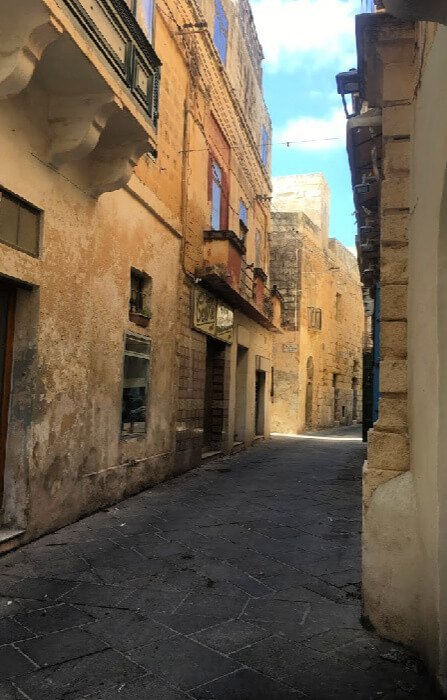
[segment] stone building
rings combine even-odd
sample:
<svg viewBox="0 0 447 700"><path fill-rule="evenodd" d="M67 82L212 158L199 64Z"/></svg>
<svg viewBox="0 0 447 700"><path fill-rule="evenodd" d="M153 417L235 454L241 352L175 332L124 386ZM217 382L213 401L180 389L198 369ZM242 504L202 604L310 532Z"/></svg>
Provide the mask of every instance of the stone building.
<svg viewBox="0 0 447 700"><path fill-rule="evenodd" d="M182 55L188 80L185 97L185 140L182 150L185 185L183 208L184 245L182 255L182 278L180 283L179 396L176 429L176 468L180 471L197 464L201 457L237 450L270 433L270 419L273 333L280 323L280 299L267 285L269 266L268 234L270 223L270 157L271 125L262 94L262 51L258 41L248 0L201 2L201 11L191 12L191 2L170 2L181 26L206 22L214 31L214 45L207 31L185 35ZM189 322L192 303L194 323Z"/></svg>
<svg viewBox="0 0 447 700"><path fill-rule="evenodd" d="M268 292L265 282L270 258L267 249L270 121L264 105L261 84L261 51L247 1L151 0L101 0L85 3L80 0L0 0L0 407L0 549L9 548L200 463L202 445L226 451L269 432L272 330L279 322L279 299Z"/></svg>
<svg viewBox="0 0 447 700"><path fill-rule="evenodd" d="M348 149L358 224L359 263L368 305L373 308L374 372L373 380L376 420L368 438L368 457L364 469L363 562L363 612L382 635L407 644L423 656L442 690L447 693L447 552L446 527L447 479L445 465L447 450L446 324L447 134L443 116L447 109L447 87L444 79L447 56L447 15L445 3L432 0L377 0L377 11L357 17L358 69L337 76L338 87L346 105Z"/></svg>
<svg viewBox="0 0 447 700"><path fill-rule="evenodd" d="M336 239L329 239L329 187L323 175L314 174L273 178L274 191L271 242L271 280L284 298L282 332L274 338L274 401L272 409L272 430L281 433L293 433L341 424L346 425L361 419L362 405L362 348L364 328L364 316L359 276L356 258Z"/></svg>

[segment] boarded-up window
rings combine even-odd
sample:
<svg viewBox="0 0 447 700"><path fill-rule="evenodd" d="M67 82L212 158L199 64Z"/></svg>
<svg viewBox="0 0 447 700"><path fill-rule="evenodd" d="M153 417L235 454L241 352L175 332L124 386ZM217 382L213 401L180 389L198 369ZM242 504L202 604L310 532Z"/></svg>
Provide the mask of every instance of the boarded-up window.
<svg viewBox="0 0 447 700"><path fill-rule="evenodd" d="M0 240L3 242L18 248L32 255L38 255L39 247L40 213L37 209L8 193L0 190Z"/></svg>
<svg viewBox="0 0 447 700"><path fill-rule="evenodd" d="M227 18L220 0L215 0L214 41L215 45L223 64L226 65L228 36L228 20Z"/></svg>
<svg viewBox="0 0 447 700"><path fill-rule="evenodd" d="M140 336L126 335L125 341L122 409L122 419L121 432L123 437L142 434L146 433L147 420L148 387L151 345L149 340Z"/></svg>

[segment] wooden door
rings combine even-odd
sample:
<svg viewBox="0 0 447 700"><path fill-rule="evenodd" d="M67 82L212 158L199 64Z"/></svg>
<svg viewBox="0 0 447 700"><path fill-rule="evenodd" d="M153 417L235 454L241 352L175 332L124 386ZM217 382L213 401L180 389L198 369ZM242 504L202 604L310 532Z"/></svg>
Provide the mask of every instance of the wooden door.
<svg viewBox="0 0 447 700"><path fill-rule="evenodd" d="M13 351L14 317L15 307L15 288L7 284L0 282L0 508L3 499L6 447L10 394Z"/></svg>

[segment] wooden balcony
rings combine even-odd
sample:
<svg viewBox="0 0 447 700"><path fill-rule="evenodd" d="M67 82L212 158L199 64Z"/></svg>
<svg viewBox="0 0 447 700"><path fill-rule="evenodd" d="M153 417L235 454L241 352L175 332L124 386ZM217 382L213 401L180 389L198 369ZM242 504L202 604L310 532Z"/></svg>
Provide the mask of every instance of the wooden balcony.
<svg viewBox="0 0 447 700"><path fill-rule="evenodd" d="M156 155L160 61L125 0L21 0L0 0L0 101L27 92L26 105L35 105L29 117L45 137L46 150L38 155L51 166L60 169L70 164L70 175L94 196L122 187L128 181L139 158L146 152Z"/></svg>
<svg viewBox="0 0 447 700"><path fill-rule="evenodd" d="M264 327L276 331L280 331L281 303L280 298L275 291L271 292L266 286L267 277L264 272L247 264L243 258L245 251L245 246L243 242L233 231L213 231L204 231L204 244L203 263L195 272L200 277L202 285L212 291L233 308L238 310Z"/></svg>

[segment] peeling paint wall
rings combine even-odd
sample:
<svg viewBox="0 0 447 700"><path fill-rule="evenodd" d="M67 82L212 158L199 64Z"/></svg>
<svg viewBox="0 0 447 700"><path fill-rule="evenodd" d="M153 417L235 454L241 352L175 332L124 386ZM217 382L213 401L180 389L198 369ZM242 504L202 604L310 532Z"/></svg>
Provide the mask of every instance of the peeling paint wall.
<svg viewBox="0 0 447 700"><path fill-rule="evenodd" d="M29 260L1 245L2 271L18 281L31 281L36 287L19 292L13 380L13 394L6 477L5 521L25 525L32 536L60 525L167 475L172 462L173 442L174 388L169 379L175 366L176 286L179 242L128 190L107 194L95 202L32 156L27 136L31 130L15 131L15 112L3 110L0 115L1 151L10 156L2 159L1 184L44 211L42 258L32 261L33 275L28 275ZM128 442L120 441L120 428L124 331L142 333L152 340L148 436ZM143 270L153 278L152 315L148 330L142 331L128 320L131 266ZM163 455L162 463L154 462L155 455ZM9 257L15 258L14 266L7 265Z"/></svg>

